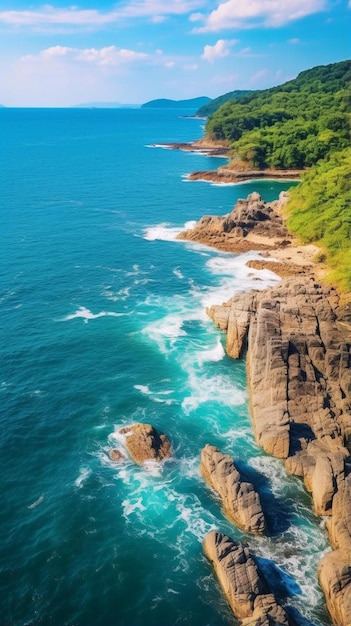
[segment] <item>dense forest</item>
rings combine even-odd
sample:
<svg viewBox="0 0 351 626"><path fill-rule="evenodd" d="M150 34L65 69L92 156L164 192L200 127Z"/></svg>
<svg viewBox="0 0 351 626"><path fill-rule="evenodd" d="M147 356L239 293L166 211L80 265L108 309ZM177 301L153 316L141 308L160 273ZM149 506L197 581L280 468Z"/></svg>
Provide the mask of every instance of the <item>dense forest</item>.
<svg viewBox="0 0 351 626"><path fill-rule="evenodd" d="M306 170L301 179L301 184L291 190L287 208L289 229L306 242L313 242L321 247L319 261L325 261L330 268L329 279L342 290L351 292L351 107L351 61L345 61L325 66L319 66L303 72L297 78L278 87L250 94L238 100L228 101L209 117L206 126L206 136L229 142L234 160L255 168L296 169Z"/></svg>
<svg viewBox="0 0 351 626"><path fill-rule="evenodd" d="M206 135L218 139L227 140L232 146L235 156L256 168L272 167L285 169L310 167L320 159L348 146L350 141L350 101L351 63L346 61L326 66L321 66L302 72L297 78L277 87L263 91L255 92L237 100L228 101L210 116L206 125Z"/></svg>

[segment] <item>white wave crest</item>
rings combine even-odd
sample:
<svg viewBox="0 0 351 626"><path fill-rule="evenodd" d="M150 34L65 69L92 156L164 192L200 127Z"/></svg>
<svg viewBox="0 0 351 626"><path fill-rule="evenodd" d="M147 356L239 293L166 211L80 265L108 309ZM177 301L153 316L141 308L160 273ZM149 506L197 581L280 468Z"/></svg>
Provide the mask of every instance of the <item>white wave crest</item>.
<svg viewBox="0 0 351 626"><path fill-rule="evenodd" d="M97 319L97 318L109 316L114 317L118 317L125 316L125 313L119 313L108 311L102 311L95 314L85 307L80 306L73 314L70 314L58 320L59 321L68 321L77 318L82 318L86 324L90 320Z"/></svg>
<svg viewBox="0 0 351 626"><path fill-rule="evenodd" d="M163 223L153 226L148 227L144 232L144 239L151 241L159 240L168 241L174 241L179 233L183 231L194 227L196 223L195 221L189 221L184 224L183 227L178 227L172 226L168 223Z"/></svg>

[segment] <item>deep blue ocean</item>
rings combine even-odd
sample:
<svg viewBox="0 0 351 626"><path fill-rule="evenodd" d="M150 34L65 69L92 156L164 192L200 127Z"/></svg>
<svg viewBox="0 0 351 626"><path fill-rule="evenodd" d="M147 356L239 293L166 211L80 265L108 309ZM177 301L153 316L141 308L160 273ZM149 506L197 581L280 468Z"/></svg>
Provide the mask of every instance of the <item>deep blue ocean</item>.
<svg viewBox="0 0 351 626"><path fill-rule="evenodd" d="M228 300L235 292L268 286L280 279L270 272L248 269L244 263L258 254L232 255L174 239L186 224L206 214L228 213L238 199L258 190L266 201L277 197L290 183L257 182L222 186L185 180L187 172L219 166L219 158L160 148L161 143L193 140L202 137L204 120L184 117L177 110L117 109L0 109L1 181L0 391L1 405L1 541L0 626L222 626L236 624L202 550L202 540L209 529L218 528L252 548L283 603L303 626L325 626L330 624L317 578L318 559L328 546L323 522L312 513L311 500L299 479L287 476L282 463L265 455L254 440L248 406L245 363L232 361L224 354L224 338L205 314L205 306ZM208 442L235 457L239 467L259 488L270 527L270 537L252 537L236 529L222 514L220 504L199 474L200 450ZM140 468L129 460L118 465L109 460L109 448L124 448L119 428L137 421L149 422L166 434L173 444L173 458L163 464L149 463Z"/></svg>

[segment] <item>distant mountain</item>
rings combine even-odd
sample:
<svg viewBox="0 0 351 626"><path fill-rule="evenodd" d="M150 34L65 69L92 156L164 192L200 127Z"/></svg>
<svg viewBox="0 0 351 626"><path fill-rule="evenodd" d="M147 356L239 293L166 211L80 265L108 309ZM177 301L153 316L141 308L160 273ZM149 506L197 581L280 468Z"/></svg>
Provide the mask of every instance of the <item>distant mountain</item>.
<svg viewBox="0 0 351 626"><path fill-rule="evenodd" d="M216 111L221 105L230 100L235 100L255 92L248 90L234 90L236 91L229 92L214 99L209 102L204 104L200 108L196 113L197 116L202 117L207 117Z"/></svg>
<svg viewBox="0 0 351 626"><path fill-rule="evenodd" d="M204 96L191 99L182 100L160 99L156 99L145 103L141 105L141 108L182 108L191 109L195 113L198 109L206 104L212 100L208 97Z"/></svg>
<svg viewBox="0 0 351 626"><path fill-rule="evenodd" d="M117 102L101 102L97 101L99 102L90 102L78 104L73 106L73 108L140 108L140 104L125 104Z"/></svg>

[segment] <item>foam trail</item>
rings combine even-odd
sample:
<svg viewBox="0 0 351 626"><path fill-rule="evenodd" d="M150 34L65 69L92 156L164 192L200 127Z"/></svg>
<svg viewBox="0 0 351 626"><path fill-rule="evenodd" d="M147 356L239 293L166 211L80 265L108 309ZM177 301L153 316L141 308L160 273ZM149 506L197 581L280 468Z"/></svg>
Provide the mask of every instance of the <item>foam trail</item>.
<svg viewBox="0 0 351 626"><path fill-rule="evenodd" d="M91 470L87 468L81 468L80 473L78 477L75 481L74 483L75 487L80 488L81 488L86 479L88 478L91 473Z"/></svg>
<svg viewBox="0 0 351 626"><path fill-rule="evenodd" d="M119 313L107 311L103 311L96 314L93 314L90 310L85 307L80 306L73 314L70 314L56 321L68 321L77 318L82 318L86 324L90 320L95 319L106 316L117 317L125 316L125 313Z"/></svg>

